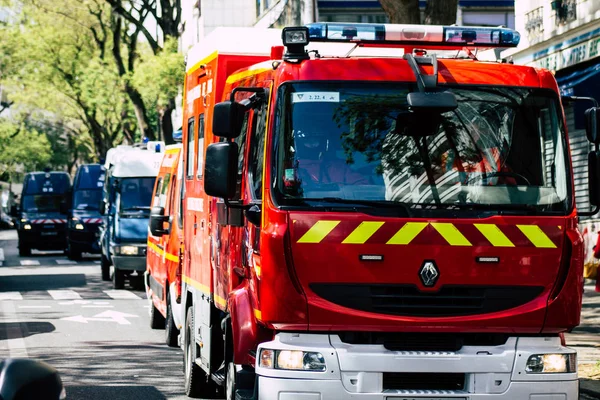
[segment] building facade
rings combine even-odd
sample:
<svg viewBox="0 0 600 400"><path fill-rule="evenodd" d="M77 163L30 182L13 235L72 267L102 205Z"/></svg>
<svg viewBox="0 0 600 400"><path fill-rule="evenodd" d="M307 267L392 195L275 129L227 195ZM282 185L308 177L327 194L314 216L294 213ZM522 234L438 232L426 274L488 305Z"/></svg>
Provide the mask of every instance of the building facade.
<svg viewBox="0 0 600 400"><path fill-rule="evenodd" d="M515 63L545 68L554 72L562 95L600 98L600 60L599 56L600 34L600 0L520 0L515 4L516 28L521 34L521 43L512 56ZM593 103L581 103L566 103L565 108L575 179L576 200L578 208L586 211L590 209L588 191L587 154L592 149L585 136L583 112ZM506 51L503 56L510 54Z"/></svg>

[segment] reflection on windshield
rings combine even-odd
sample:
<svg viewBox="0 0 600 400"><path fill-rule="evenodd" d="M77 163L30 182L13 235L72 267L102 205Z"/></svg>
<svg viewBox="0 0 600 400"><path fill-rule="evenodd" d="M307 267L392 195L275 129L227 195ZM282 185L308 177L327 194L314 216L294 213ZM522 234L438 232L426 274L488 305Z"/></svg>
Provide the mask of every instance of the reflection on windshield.
<svg viewBox="0 0 600 400"><path fill-rule="evenodd" d="M44 195L25 195L22 200L22 208L23 212L29 213L42 212L60 212L60 205L63 200L63 196Z"/></svg>
<svg viewBox="0 0 600 400"><path fill-rule="evenodd" d="M454 111L436 115L431 113L419 115L408 110L406 96L409 91L409 85L345 83L303 83L284 85L283 105L277 110L278 137L276 141L277 169L276 192L281 202L287 199L326 199L390 201L425 206L457 204L500 205L537 205L540 210L565 211L569 186L563 133L556 104L556 95L548 90L494 87L448 88L456 96L459 106Z"/></svg>
<svg viewBox="0 0 600 400"><path fill-rule="evenodd" d="M102 198L102 190L79 190L74 192L73 199L73 205L74 209L81 210L99 210L99 206Z"/></svg>
<svg viewBox="0 0 600 400"><path fill-rule="evenodd" d="M155 182L155 178L122 178L120 185L120 211L125 212L148 211L150 208L153 188Z"/></svg>

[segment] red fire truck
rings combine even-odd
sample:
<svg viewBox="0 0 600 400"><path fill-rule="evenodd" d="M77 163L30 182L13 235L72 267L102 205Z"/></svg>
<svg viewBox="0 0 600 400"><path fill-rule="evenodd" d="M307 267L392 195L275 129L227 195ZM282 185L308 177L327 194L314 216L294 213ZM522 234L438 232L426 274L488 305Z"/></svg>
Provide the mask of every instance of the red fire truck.
<svg viewBox="0 0 600 400"><path fill-rule="evenodd" d="M578 230L572 173L564 116L556 81L549 71L503 62L478 62L477 53L480 49L515 47L520 34L506 28L319 23L282 30L218 29L188 54L184 104L185 225L182 300L184 313L181 343L184 353L186 393L203 397L223 389L227 398L292 399L576 399L578 395L576 352L565 345L562 334L579 324L582 293L582 239ZM597 144L596 108L587 111L588 138ZM598 204L598 176L590 175L591 204ZM590 153L590 171L598 170L598 151Z"/></svg>

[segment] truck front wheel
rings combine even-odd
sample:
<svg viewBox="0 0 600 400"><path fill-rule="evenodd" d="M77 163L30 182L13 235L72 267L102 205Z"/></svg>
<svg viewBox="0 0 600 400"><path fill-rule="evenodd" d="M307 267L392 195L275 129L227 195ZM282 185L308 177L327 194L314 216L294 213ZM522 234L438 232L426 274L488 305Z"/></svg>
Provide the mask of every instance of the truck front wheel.
<svg viewBox="0 0 600 400"><path fill-rule="evenodd" d="M19 256L22 257L26 257L31 256L31 248L27 245L19 243Z"/></svg>
<svg viewBox="0 0 600 400"><path fill-rule="evenodd" d="M187 309L185 326L184 349L185 392L188 397L197 398L212 398L216 392L217 386L195 362L197 357L194 333L194 321L193 306Z"/></svg>
<svg viewBox="0 0 600 400"><path fill-rule="evenodd" d="M173 318L172 310L171 306L169 290L167 288L167 301L166 299L167 309L165 323L165 340L166 344L170 347L177 347L177 341L179 333L179 329L177 329L175 322Z"/></svg>
<svg viewBox="0 0 600 400"><path fill-rule="evenodd" d="M113 279L113 283L114 289L124 289L125 281L125 271L121 270L115 268L114 271Z"/></svg>

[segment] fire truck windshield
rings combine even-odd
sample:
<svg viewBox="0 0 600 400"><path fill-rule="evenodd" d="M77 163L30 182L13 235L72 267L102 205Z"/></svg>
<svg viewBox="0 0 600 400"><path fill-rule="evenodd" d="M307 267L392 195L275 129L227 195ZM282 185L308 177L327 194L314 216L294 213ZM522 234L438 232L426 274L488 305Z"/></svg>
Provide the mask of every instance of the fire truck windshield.
<svg viewBox="0 0 600 400"><path fill-rule="evenodd" d="M281 205L310 204L310 200L323 200L349 204L353 201L374 204L402 203L403 207L435 209L510 209L557 213L566 213L570 208L570 180L566 142L556 94L550 90L530 88L478 86L442 87L456 95L458 109L440 114L409 111L406 94L417 89L411 84L364 82L287 83L282 86L276 120L275 141L276 166L275 197Z"/></svg>

